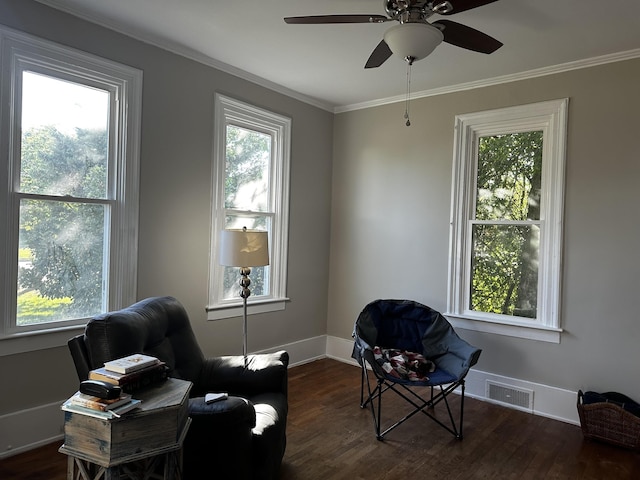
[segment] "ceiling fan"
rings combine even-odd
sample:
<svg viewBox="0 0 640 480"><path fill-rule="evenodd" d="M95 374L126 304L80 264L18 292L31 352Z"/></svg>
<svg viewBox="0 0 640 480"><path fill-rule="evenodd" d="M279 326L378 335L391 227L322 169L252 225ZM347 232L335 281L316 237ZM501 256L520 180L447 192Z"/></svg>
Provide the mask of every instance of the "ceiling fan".
<svg viewBox="0 0 640 480"><path fill-rule="evenodd" d="M285 17L284 21L289 24L381 23L395 21L400 23L387 29L381 42L376 46L366 63L365 68L380 67L393 53L402 58L410 65L415 61L426 57L443 41L456 46L481 53L490 54L502 46L501 42L482 32L459 23L448 20L437 20L431 23L427 21L433 14L451 15L492 3L498 0L452 0L448 1L436 0L382 0L387 15L328 15Z"/></svg>

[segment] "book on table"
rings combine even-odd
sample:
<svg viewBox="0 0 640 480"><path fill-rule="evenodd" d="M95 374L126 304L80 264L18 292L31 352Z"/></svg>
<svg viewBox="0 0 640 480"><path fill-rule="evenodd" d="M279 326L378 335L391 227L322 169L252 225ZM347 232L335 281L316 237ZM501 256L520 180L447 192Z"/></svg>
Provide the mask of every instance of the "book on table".
<svg viewBox="0 0 640 480"><path fill-rule="evenodd" d="M61 409L66 412L81 414L105 420L110 420L121 417L123 415L139 407L142 402L138 399L131 399L129 402L109 410L101 411L103 410L97 410L72 403L71 398L62 403Z"/></svg>
<svg viewBox="0 0 640 480"><path fill-rule="evenodd" d="M105 399L95 396L84 394L78 391L69 399L72 404L77 405L96 410L107 411L112 410L128 403L133 399L130 393L122 393L118 398L110 399Z"/></svg>
<svg viewBox="0 0 640 480"><path fill-rule="evenodd" d="M137 353L103 363L106 370L124 374L134 372L157 364L161 361L155 357L139 353Z"/></svg>
<svg viewBox="0 0 640 480"><path fill-rule="evenodd" d="M91 370L89 373L89 379L104 381L121 387L126 392L130 392L154 383L165 380L167 376L168 369L165 363L160 361L159 363L150 366L127 374L124 374L110 371L103 367Z"/></svg>

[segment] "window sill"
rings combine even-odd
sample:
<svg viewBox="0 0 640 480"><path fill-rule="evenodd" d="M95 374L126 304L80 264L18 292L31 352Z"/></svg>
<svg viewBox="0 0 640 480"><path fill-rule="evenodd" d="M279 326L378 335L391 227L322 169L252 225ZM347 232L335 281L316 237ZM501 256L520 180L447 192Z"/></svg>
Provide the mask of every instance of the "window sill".
<svg viewBox="0 0 640 480"><path fill-rule="evenodd" d="M231 305L225 305L209 306L206 308L207 312L207 320L213 321L228 318L243 316L243 307L242 303L235 303ZM268 300L248 301L247 310L247 315L271 312L284 310L286 302L290 299L283 297L285 298L272 299Z"/></svg>
<svg viewBox="0 0 640 480"><path fill-rule="evenodd" d="M460 316L446 313L445 315L454 328L459 328L486 333L502 335L526 339L559 344L562 331L562 329L537 325L525 325L499 322Z"/></svg>
<svg viewBox="0 0 640 480"><path fill-rule="evenodd" d="M0 335L0 356L6 356L64 346L66 346L69 339L78 334L83 333L85 324L67 327L56 329L52 329L45 331L36 331L6 335Z"/></svg>

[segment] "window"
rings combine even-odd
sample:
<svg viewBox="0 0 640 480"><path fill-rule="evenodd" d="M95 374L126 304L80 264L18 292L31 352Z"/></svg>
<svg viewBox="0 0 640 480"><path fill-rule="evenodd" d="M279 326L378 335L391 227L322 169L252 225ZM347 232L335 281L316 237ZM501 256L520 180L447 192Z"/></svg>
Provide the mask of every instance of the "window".
<svg viewBox="0 0 640 480"><path fill-rule="evenodd" d="M564 99L459 116L456 118L454 156L451 245L447 314L455 325L470 329L559 343L560 327L559 313L566 122L568 100Z"/></svg>
<svg viewBox="0 0 640 480"><path fill-rule="evenodd" d="M218 264L218 243L221 230L243 228L268 231L270 266L251 268L251 295L248 299L248 313L253 313L285 309L286 292L289 185L289 160L291 120L287 118L218 94L215 99L215 131L214 150L212 248L210 274L208 318L212 320L241 315L242 300L239 294L239 268L223 267Z"/></svg>
<svg viewBox="0 0 640 480"><path fill-rule="evenodd" d="M138 164L138 141L142 72L22 34L2 30L2 97L8 99L10 106L3 110L1 153L4 167L0 176L1 220L4 234L0 240L3 302L1 338L14 338L37 333L58 331L84 324L89 317L131 303L135 300L136 276Z"/></svg>

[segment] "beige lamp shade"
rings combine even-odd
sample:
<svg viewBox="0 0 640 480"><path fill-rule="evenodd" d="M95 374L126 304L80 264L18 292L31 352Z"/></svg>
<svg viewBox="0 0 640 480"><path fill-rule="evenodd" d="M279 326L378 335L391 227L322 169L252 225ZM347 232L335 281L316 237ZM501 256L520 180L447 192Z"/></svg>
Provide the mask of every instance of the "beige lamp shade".
<svg viewBox="0 0 640 480"><path fill-rule="evenodd" d="M253 267L269 265L268 240L268 232L264 231L241 229L227 229L222 231L221 230L219 256L219 263L224 266L245 267Z"/></svg>

